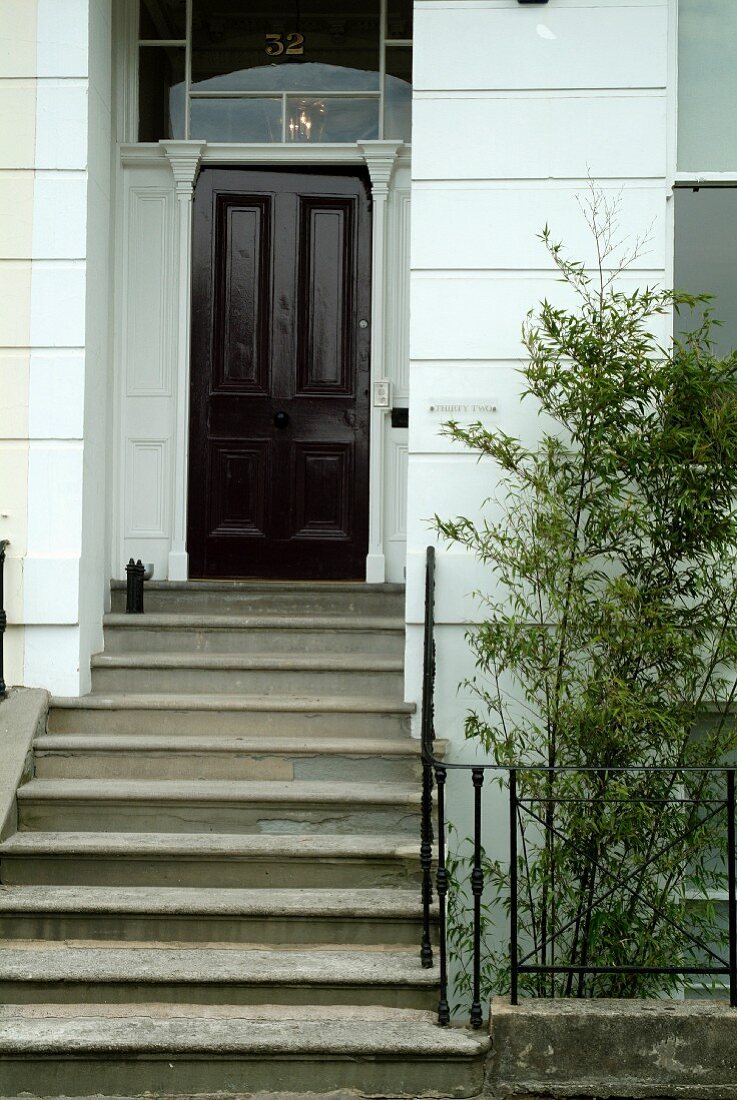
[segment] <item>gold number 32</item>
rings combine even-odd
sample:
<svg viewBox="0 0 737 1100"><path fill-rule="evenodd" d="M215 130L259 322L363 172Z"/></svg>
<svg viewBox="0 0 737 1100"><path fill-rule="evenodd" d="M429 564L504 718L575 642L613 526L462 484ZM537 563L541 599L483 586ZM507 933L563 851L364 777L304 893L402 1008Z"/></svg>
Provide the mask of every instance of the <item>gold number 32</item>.
<svg viewBox="0 0 737 1100"><path fill-rule="evenodd" d="M304 54L304 35L298 32L291 32L285 35L279 34L265 34L266 43L265 50L266 54L270 56L291 55L300 55Z"/></svg>

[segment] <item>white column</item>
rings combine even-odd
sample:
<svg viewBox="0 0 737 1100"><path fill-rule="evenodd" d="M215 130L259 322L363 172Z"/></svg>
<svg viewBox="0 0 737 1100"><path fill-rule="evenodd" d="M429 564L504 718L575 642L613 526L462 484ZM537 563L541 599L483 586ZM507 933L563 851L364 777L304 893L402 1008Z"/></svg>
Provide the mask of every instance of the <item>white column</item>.
<svg viewBox="0 0 737 1100"><path fill-rule="evenodd" d="M190 361L192 215L193 191L205 143L190 141L164 141L161 145L170 163L176 186L178 229L178 292L175 416L173 465L174 469L172 527L172 540L168 558L168 580L186 580L188 576L188 556L186 548L189 417L189 383Z"/></svg>
<svg viewBox="0 0 737 1100"><path fill-rule="evenodd" d="M384 548L384 442L386 418L390 413L389 409L376 406L374 402L375 382L385 380L385 266L386 244L386 210L390 184L398 151L403 143L398 141L369 141L359 145L366 162L371 180L373 208L372 242L371 381L369 500L369 544L366 562L366 579L368 583L384 583L386 574Z"/></svg>

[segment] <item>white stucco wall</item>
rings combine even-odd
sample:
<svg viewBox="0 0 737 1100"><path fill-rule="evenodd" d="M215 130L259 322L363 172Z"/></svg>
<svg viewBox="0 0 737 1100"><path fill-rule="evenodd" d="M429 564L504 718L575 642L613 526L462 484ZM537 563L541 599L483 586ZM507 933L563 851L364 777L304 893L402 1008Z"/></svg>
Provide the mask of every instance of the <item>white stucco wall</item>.
<svg viewBox="0 0 737 1100"><path fill-rule="evenodd" d="M76 694L88 685L90 648L97 644L86 623L99 623L105 593L100 560L105 544L104 498L97 485L105 476L105 395L99 380L107 369L107 225L109 221L110 0L6 0L0 7L1 86L0 137L5 159L0 183L9 198L0 233L0 278L8 289L1 317L2 400L11 410L2 409L0 463L0 537L10 537L8 577L8 682L42 686L59 693Z"/></svg>
<svg viewBox="0 0 737 1100"><path fill-rule="evenodd" d="M674 47L669 0L552 0L546 5L519 5L516 0L418 0L415 6L415 46L411 274L407 692L410 699L419 699L422 637L424 548L432 540L431 516L478 515L480 503L494 490L492 465L438 438L441 416L429 410L436 403L479 401L498 406L488 423L527 437L535 430L535 416L519 402L520 328L527 311L545 296L554 300L562 292L537 235L547 222L575 255L586 260L593 251L576 198L587 190L589 175L611 195L622 192L621 229L632 238L652 227L652 241L632 277L650 284L663 281L670 257L667 193L671 120L668 93ZM483 570L465 553L440 546L437 570L438 670L436 690L437 735L450 738L461 753L463 719L471 700L456 686L474 671L464 637L464 624L478 617L471 592L486 585Z"/></svg>

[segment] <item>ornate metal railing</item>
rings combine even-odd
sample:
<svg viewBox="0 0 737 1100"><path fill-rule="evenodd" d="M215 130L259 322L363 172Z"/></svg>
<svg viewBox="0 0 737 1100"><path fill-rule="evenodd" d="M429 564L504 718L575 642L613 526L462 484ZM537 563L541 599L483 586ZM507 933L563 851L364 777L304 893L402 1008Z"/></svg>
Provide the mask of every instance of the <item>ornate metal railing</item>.
<svg viewBox="0 0 737 1100"><path fill-rule="evenodd" d="M535 996L601 996L602 982L618 983L619 995L634 995L656 979L675 992L692 977L723 984L733 1008L737 1006L737 907L734 767L581 767L450 763L435 756L434 695L435 653L434 630L435 554L429 547L426 564L425 647L422 708L422 806L421 851L423 920L421 955L423 965L432 966L432 871L434 865L438 907L436 944L440 989L437 1020L443 1025L450 1021L448 905L452 887L455 921L462 907L457 898L465 891L466 933L452 936L455 968L464 974L472 1027L481 1028L486 1015L483 1002L489 996L490 907L507 923L508 944L497 942L496 993L508 992L514 1005L522 992ZM648 936L628 937L626 928L614 947L596 934L603 916L622 912L663 932L674 946L673 962L648 962ZM604 815L622 816L634 808L649 823L642 840L608 860L596 839ZM574 868L579 889L570 922L555 908L552 880L533 865L542 852L549 868L562 854L566 868ZM468 809L467 791L472 800L472 824L464 858L448 850L449 802L460 820ZM484 847L484 791L496 793L494 846L508 849L508 862L488 857ZM436 791L437 852L433 853L433 787ZM574 803L583 810L575 829L570 828ZM720 903L726 906L726 922L720 924L715 908ZM449 799L448 780L454 778L453 799ZM707 916L694 922L698 905ZM697 885L692 895L686 887L691 881Z"/></svg>
<svg viewBox="0 0 737 1100"><path fill-rule="evenodd" d="M9 540L0 540L0 699L4 698L7 692L4 669L4 639L7 623L7 617L5 609L4 596L4 569L6 554L6 549L9 544Z"/></svg>

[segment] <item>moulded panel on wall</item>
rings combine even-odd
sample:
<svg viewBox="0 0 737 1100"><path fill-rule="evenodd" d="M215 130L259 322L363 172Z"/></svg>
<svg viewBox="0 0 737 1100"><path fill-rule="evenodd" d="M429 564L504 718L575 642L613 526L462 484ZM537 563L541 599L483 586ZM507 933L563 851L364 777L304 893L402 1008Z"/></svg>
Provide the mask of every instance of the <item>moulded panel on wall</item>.
<svg viewBox="0 0 737 1100"><path fill-rule="evenodd" d="M0 346L9 348L20 347L27 347L30 341L31 271L31 262L0 262L0 301L2 305L2 312L0 316Z"/></svg>
<svg viewBox="0 0 737 1100"><path fill-rule="evenodd" d="M30 438L43 439L82 439L83 433L85 366L85 355L83 351L57 350L32 350L30 359L29 409L28 428Z"/></svg>
<svg viewBox="0 0 737 1100"><path fill-rule="evenodd" d="M0 349L0 439L22 440L27 436L29 411L29 355L25 349ZM5 473L0 479L0 485L5 483Z"/></svg>
<svg viewBox="0 0 737 1100"><path fill-rule="evenodd" d="M83 347L85 343L85 314L86 274L84 261L65 262L59 261L40 261L33 264L31 284L31 344L36 347Z"/></svg>
<svg viewBox="0 0 737 1100"><path fill-rule="evenodd" d="M24 593L23 620L26 624L77 623L79 618L79 584L80 562L78 556L68 557L51 556L45 557L35 557L29 554L24 561Z"/></svg>
<svg viewBox="0 0 737 1100"><path fill-rule="evenodd" d="M384 546L388 581L403 583L406 551L408 450L408 432L404 429L391 428L388 424L384 450L386 467L385 482L386 489L384 513Z"/></svg>
<svg viewBox="0 0 737 1100"><path fill-rule="evenodd" d="M526 9L447 3L419 11L416 16L413 85L415 89L523 89L664 87L666 82L667 6L664 2L645 6L617 5L574 7L531 7Z"/></svg>
<svg viewBox="0 0 737 1100"><path fill-rule="evenodd" d="M127 440L125 480L126 488L126 518L125 537L133 539L142 538L166 538L168 523L167 515L168 489L168 440L139 438Z"/></svg>
<svg viewBox="0 0 737 1100"><path fill-rule="evenodd" d="M409 386L409 285L410 263L410 193L408 189L393 191L390 199L387 268L386 327L386 356L387 374L395 388L395 396L407 394ZM437 233L437 226L432 230Z"/></svg>
<svg viewBox="0 0 737 1100"><path fill-rule="evenodd" d="M127 266L123 315L123 363L125 372L127 396L148 395L168 396L171 391L171 361L174 345L172 287L174 267L171 189L135 186L130 188L128 205L127 250Z"/></svg>
<svg viewBox="0 0 737 1100"><path fill-rule="evenodd" d="M0 169L28 169L34 167L36 122L36 83L32 80L0 81Z"/></svg>
<svg viewBox="0 0 737 1100"><path fill-rule="evenodd" d="M587 94L583 93L478 95L415 97L413 104L413 178L418 179L499 179L556 178L560 179L664 177L666 169L666 99L662 94Z"/></svg>
<svg viewBox="0 0 737 1100"><path fill-rule="evenodd" d="M412 264L414 269L539 269L552 267L549 254L538 236L548 224L554 241L563 243L566 255L591 265L595 259L594 238L584 213L592 198L592 186L584 181L572 185L496 186L485 181L477 185L419 184L413 192ZM665 269L666 257L666 197L664 184L656 182L647 187L633 184L595 189L615 211L618 238L623 241L623 253L632 249L638 237L644 238L641 255L633 265L634 269Z"/></svg>
<svg viewBox="0 0 737 1100"><path fill-rule="evenodd" d="M56 695L77 696L80 689L79 662L79 627L75 625L34 625L25 627L25 655L24 682L26 686L44 688Z"/></svg>
<svg viewBox="0 0 737 1100"><path fill-rule="evenodd" d="M29 172L20 172L5 171L0 173L0 256L6 259L31 259L31 249L34 213L34 189L33 174Z"/></svg>
<svg viewBox="0 0 737 1100"><path fill-rule="evenodd" d="M36 167L40 169L85 169L87 165L88 135L87 114L88 89L86 81L49 79L39 81L37 89L36 136Z"/></svg>
<svg viewBox="0 0 737 1100"><path fill-rule="evenodd" d="M31 443L29 453L28 476L28 551L32 554L54 554L70 556L80 554L82 515L82 474L83 452L81 442L55 444Z"/></svg>
<svg viewBox="0 0 737 1100"><path fill-rule="evenodd" d="M87 184L84 174L74 175L40 172L35 177L33 200L33 258L38 259L82 259L86 256Z"/></svg>
<svg viewBox="0 0 737 1100"><path fill-rule="evenodd" d="M88 27L90 10L101 6L100 0L37 0L38 48L37 54L38 76L43 77L77 77L82 78L87 76L88 45Z"/></svg>

